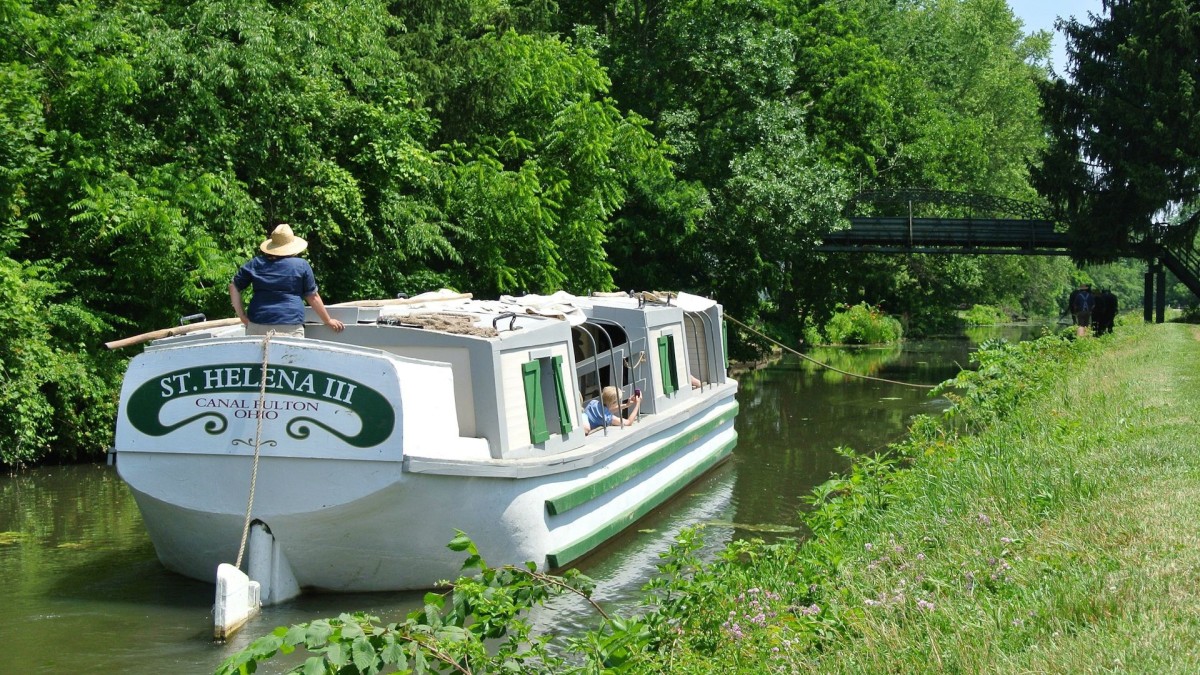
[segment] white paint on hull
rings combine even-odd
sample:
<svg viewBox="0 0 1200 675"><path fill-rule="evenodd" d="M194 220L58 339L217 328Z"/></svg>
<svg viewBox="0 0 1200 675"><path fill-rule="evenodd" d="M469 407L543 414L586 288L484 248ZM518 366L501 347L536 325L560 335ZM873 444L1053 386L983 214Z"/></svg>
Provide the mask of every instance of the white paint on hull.
<svg viewBox="0 0 1200 675"><path fill-rule="evenodd" d="M736 439L732 420L676 452L649 471L563 515L549 516L544 502L621 469L732 405L732 386L723 405L712 405L707 414L681 419L678 426L664 428L598 463L551 474L520 478L403 473L395 464L264 457L259 469L254 519L267 524L299 587L336 591L375 591L425 588L456 577L464 556L445 547L459 529L471 536L489 564L536 562L544 569L547 553L596 532L685 473L719 447ZM248 486L249 464L214 458L140 455L122 458L154 472L160 485L201 484L219 486L223 495L206 502L168 489L157 496L133 488L161 561L171 570L207 581L221 562L235 559L244 515L235 505L243 503ZM122 471L133 486L142 467L124 467Z"/></svg>

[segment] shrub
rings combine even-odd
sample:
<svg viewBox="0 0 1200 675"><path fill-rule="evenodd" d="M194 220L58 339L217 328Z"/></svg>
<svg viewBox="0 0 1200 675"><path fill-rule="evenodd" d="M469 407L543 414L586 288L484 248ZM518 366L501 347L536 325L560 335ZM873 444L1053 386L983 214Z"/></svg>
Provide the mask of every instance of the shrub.
<svg viewBox="0 0 1200 675"><path fill-rule="evenodd" d="M995 325L1009 322L1011 319L1005 311L998 307L990 305L984 305L976 304L964 313L963 317L967 324L973 326L980 326Z"/></svg>
<svg viewBox="0 0 1200 675"><path fill-rule="evenodd" d="M1200 305L1193 304L1181 310L1182 312L1177 321L1187 323L1195 324L1200 323ZM1116 323L1124 323L1119 321ZM1139 316L1139 321L1141 320Z"/></svg>
<svg viewBox="0 0 1200 675"><path fill-rule="evenodd" d="M834 344L885 344L899 341L903 335L903 330L899 321L889 316L877 307L871 306L864 302L851 306L845 306L834 314L824 328L824 333L829 343Z"/></svg>
<svg viewBox="0 0 1200 675"><path fill-rule="evenodd" d="M84 342L98 334L100 324L95 316L74 304L55 304L50 298L61 290L52 280L52 270L40 266L24 265L8 258L0 258L0 296L10 300L0 305L0 437L6 440L0 448L0 465L21 466L44 460L54 451L55 459L70 460L99 454L111 440L112 420L115 416L117 357L88 356Z"/></svg>
<svg viewBox="0 0 1200 675"><path fill-rule="evenodd" d="M1006 415L1030 395L1039 391L1052 379L1051 375L1060 371L1079 354L1095 349L1096 341L1088 340L1077 346L1070 329L1065 329L1062 333L1045 335L1035 340L1012 343L1002 338L985 341L971 357L977 368L960 372L955 379L942 383L933 393L945 395L952 405L943 413L948 421L964 425L968 428L978 428Z"/></svg>

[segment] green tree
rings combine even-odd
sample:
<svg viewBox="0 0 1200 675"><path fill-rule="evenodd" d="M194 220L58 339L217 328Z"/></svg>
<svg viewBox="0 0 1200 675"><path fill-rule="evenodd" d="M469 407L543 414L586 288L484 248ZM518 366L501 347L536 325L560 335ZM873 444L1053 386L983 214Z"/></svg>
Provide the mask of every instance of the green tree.
<svg viewBox="0 0 1200 675"><path fill-rule="evenodd" d="M894 113L888 120L886 152L871 187L938 189L1034 200L1037 196L1031 186L1030 167L1038 161L1044 145L1038 84L1046 78L1050 36L1043 32L1026 35L1004 0L941 0L925 3L896 3L877 0L861 0L855 3L871 35L885 56L897 64L896 75L889 89ZM976 256L873 256L868 264L855 264L853 273L833 273L847 282L843 291L847 300L880 303L888 311L908 315L913 335L952 329L952 310L960 304L995 303L1019 294L1023 280L1037 277L1040 263L1031 257L1015 260ZM986 216L995 215L926 208L922 216ZM1038 303L1043 312L1055 298L1047 297ZM1033 311L1028 298L1021 309ZM849 265L846 255L838 262Z"/></svg>
<svg viewBox="0 0 1200 675"><path fill-rule="evenodd" d="M451 278L484 294L566 289L578 292L613 288L612 269L607 250L613 223L624 206L634 200L661 213L674 208L670 226L684 232L692 226L695 196L676 182L664 145L649 132L647 121L636 114L622 114L609 95L610 79L598 60L585 31L581 37L551 35L533 29L548 23L549 9L537 2L506 4L461 2L444 8L409 2L400 11L408 32L394 41L410 71L418 74L415 94L430 107L439 125L435 140L446 152L445 215L456 231L452 239L463 262L445 270Z"/></svg>
<svg viewBox="0 0 1200 675"><path fill-rule="evenodd" d="M1057 78L1042 90L1052 139L1037 179L1038 189L1062 212L1080 246L1079 258L1090 261L1112 261L1129 241L1137 242L1151 234L1151 224L1194 202L1200 189L1200 160L1200 17L1194 3L1183 0L1104 0L1101 14L1089 14L1090 24L1071 19L1058 24L1066 36L1069 79ZM1200 224L1200 210L1172 229L1179 242L1191 243Z"/></svg>
<svg viewBox="0 0 1200 675"><path fill-rule="evenodd" d="M110 441L110 426L116 410L111 383L119 367L119 359L103 355L89 359L84 338L97 333L96 317L76 303L56 303L50 300L62 290L53 280L53 268L21 264L8 258L0 258L0 365L0 438L6 439L0 447L0 465L19 466L44 460L55 450L58 460L81 459L104 448Z"/></svg>
<svg viewBox="0 0 1200 675"><path fill-rule="evenodd" d="M387 32L398 28L382 3L357 3L351 9L328 2L278 8L265 3L211 1L191 4L157 3L64 6L42 24L32 61L45 76L46 142L54 164L29 196L41 216L20 254L31 259L69 260L62 280L88 306L117 322L139 328L162 326L183 311L229 312L223 289L236 264L249 255L267 224L287 220L314 243L312 256L329 298L386 290L402 272L396 261L447 253L447 242L428 232L439 221L427 217L433 158L422 145L432 126L427 116L413 107L397 58L387 47ZM350 267L377 274L337 275Z"/></svg>
<svg viewBox="0 0 1200 675"><path fill-rule="evenodd" d="M890 67L862 34L853 14L844 13L836 3L772 1L684 0L646 3L563 2L560 25L588 24L598 33L601 56L613 75L615 98L652 122L673 149L678 174L689 188L670 200L670 208L644 208L638 199L617 215L619 229L612 248L618 281L647 282L718 294L731 312L746 319L766 310L791 334L819 296L810 271L819 260L811 244L839 224L851 174L872 174L881 146L875 131L886 112L885 89ZM664 229L661 212L678 213L705 213L694 232ZM664 261L646 266L645 259Z"/></svg>
<svg viewBox="0 0 1200 675"><path fill-rule="evenodd" d="M286 220L313 244L309 254L327 300L422 291L449 284L482 293L612 288L606 244L617 213L634 198L651 207L674 210L673 228L690 229L703 196L675 179L665 149L640 116L622 113L608 96L609 78L587 45L543 32L553 8L548 2L458 2L441 8L425 3L297 3L157 0L54 4L0 0L0 243L10 297L44 320L39 331L26 326L2 339L32 358L6 360L0 377L13 401L84 393L59 386L51 370L73 353L82 369L103 385L99 397L112 404L118 379L98 345L115 334L160 328L186 312L228 316L227 280L263 237L265 226ZM59 443L84 443L94 453L111 424L101 420L94 433L58 427ZM49 443L48 427L33 425L31 435ZM77 410L83 400L64 399L52 407ZM46 411L6 419L10 429Z"/></svg>

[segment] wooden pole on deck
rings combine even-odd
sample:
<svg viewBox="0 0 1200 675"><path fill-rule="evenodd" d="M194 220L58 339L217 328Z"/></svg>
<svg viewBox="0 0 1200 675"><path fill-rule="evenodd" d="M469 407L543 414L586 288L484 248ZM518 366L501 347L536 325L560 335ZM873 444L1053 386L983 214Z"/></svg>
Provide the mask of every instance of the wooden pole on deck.
<svg viewBox="0 0 1200 675"><path fill-rule="evenodd" d="M327 307L373 307L410 305L472 299L472 293L460 293L458 294L429 297L421 295L416 297L351 301L327 305Z"/></svg>
<svg viewBox="0 0 1200 675"><path fill-rule="evenodd" d="M112 350L143 343L148 341L190 333L196 331L233 325L241 323L239 318L232 318L207 321L144 333L138 335L104 343L107 349Z"/></svg>

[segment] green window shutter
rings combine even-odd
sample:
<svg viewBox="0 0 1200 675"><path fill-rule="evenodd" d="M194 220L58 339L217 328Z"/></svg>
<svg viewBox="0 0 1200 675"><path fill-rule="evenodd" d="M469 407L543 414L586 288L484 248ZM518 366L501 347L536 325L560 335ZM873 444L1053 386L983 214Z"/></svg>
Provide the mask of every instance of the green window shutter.
<svg viewBox="0 0 1200 675"><path fill-rule="evenodd" d="M540 363L535 360L522 365L523 380L530 434L532 443L540 443L545 441L549 438L542 397Z"/></svg>
<svg viewBox="0 0 1200 675"><path fill-rule="evenodd" d="M565 434L572 429L570 413L562 372L562 364L563 358L560 356L553 356L552 362L555 390L561 425L561 433Z"/></svg>
<svg viewBox="0 0 1200 675"><path fill-rule="evenodd" d="M659 337L657 342L659 359L660 373L664 394L669 395L678 389L678 380L676 368L673 336L665 335Z"/></svg>

